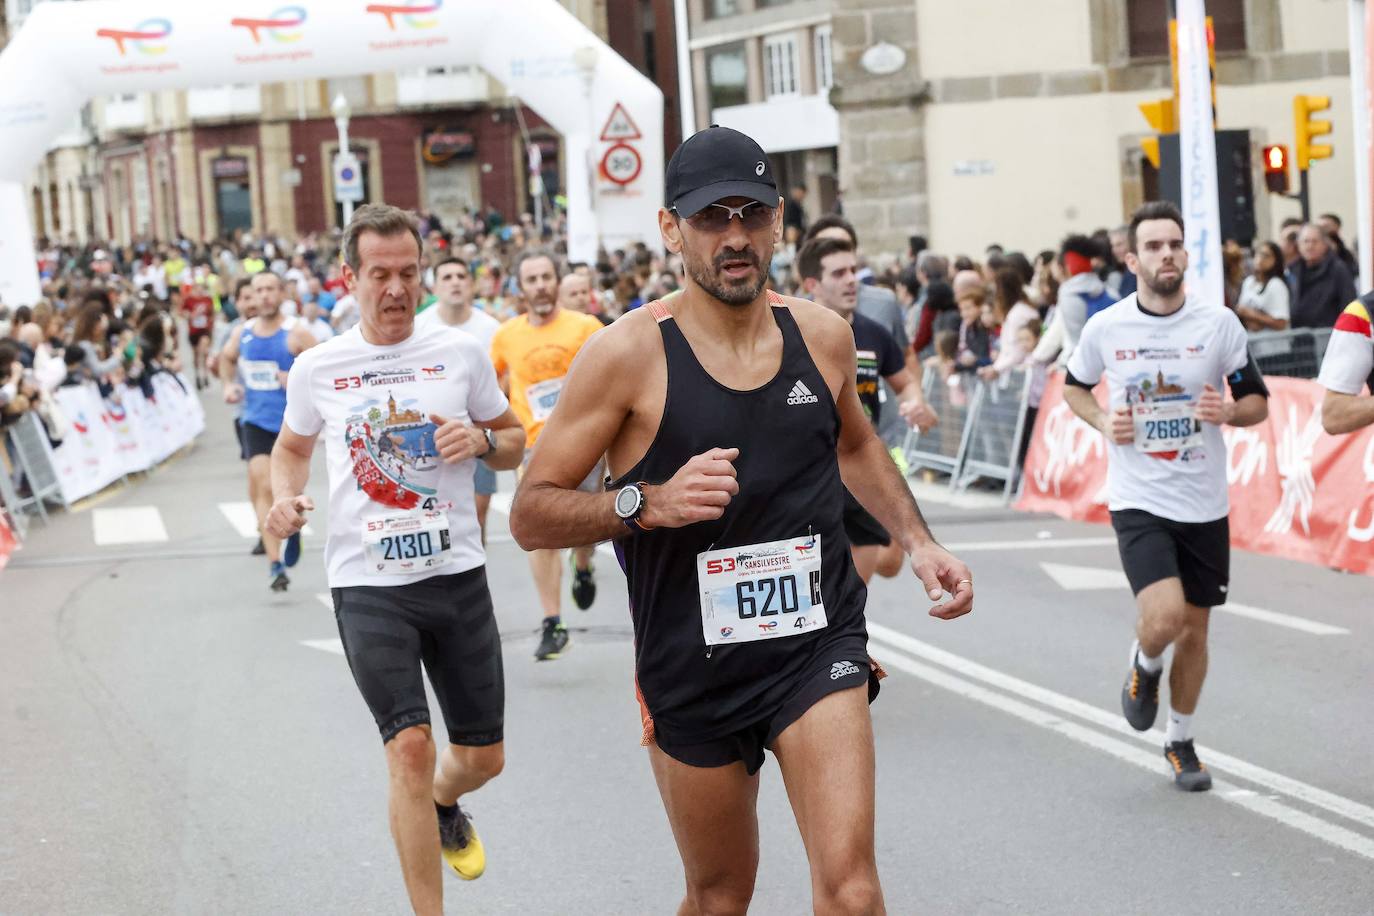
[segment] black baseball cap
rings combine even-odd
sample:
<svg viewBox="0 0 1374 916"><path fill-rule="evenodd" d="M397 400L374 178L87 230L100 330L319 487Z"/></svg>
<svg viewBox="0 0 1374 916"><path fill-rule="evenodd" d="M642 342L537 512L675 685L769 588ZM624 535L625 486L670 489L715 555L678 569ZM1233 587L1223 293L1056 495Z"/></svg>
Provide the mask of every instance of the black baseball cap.
<svg viewBox="0 0 1374 916"><path fill-rule="evenodd" d="M675 210L683 219L692 216L709 205L727 197L746 197L770 207L778 206L779 194L768 156L754 140L745 134L727 127L713 125L690 137L679 146L668 163L665 178L665 207Z"/></svg>

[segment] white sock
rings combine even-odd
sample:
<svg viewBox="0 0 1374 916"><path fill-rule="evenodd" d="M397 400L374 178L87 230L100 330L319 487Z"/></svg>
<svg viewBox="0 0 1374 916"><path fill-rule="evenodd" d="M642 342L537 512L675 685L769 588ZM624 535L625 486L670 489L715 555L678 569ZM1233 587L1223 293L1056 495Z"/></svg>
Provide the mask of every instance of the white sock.
<svg viewBox="0 0 1374 916"><path fill-rule="evenodd" d="M1191 736L1191 728L1192 714L1184 715L1170 708L1166 732L1166 743L1171 744L1189 740Z"/></svg>
<svg viewBox="0 0 1374 916"><path fill-rule="evenodd" d="M1162 670L1163 660L1162 654L1156 657L1150 657L1143 652L1138 641L1134 642L1134 656L1137 663L1146 671L1150 673L1157 673Z"/></svg>

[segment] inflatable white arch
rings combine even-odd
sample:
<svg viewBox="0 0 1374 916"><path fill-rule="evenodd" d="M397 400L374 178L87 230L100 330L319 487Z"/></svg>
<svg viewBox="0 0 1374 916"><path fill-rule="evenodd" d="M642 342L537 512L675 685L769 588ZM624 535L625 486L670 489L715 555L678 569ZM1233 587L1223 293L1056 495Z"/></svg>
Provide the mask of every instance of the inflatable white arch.
<svg viewBox="0 0 1374 916"><path fill-rule="evenodd" d="M39 291L24 183L52 140L69 126L83 104L93 96L139 91L335 77L434 66L473 65L481 67L564 136L570 257L591 261L600 241L613 248L637 240L659 247L656 212L663 196L662 92L555 0L236 0L229 4L175 0L86 0L80 3L39 3L0 56L0 301L13 306L37 300Z"/></svg>

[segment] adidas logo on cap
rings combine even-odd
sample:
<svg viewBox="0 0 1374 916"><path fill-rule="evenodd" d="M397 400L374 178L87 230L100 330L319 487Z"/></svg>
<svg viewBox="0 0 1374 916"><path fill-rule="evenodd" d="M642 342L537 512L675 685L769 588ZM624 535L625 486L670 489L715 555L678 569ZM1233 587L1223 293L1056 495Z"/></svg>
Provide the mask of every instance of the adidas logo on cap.
<svg viewBox="0 0 1374 916"><path fill-rule="evenodd" d="M810 391L809 389L802 381L798 380L794 385L789 394L787 401L788 405L800 405L805 404L818 403L819 398Z"/></svg>
<svg viewBox="0 0 1374 916"><path fill-rule="evenodd" d="M830 675L830 680L836 680L849 675L858 674L861 669L853 663L848 661L840 661L833 664Z"/></svg>

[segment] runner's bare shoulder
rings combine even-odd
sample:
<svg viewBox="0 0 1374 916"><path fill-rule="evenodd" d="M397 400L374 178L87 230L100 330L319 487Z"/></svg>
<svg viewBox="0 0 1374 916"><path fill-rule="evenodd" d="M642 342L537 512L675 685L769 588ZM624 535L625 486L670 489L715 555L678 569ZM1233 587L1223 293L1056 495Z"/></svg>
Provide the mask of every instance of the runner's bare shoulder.
<svg viewBox="0 0 1374 916"><path fill-rule="evenodd" d="M647 307L641 307L626 314L588 338L579 351L570 370L571 378L583 384L588 373L602 387L603 397L622 396L627 402L640 385L627 383L631 378L643 381L647 374L661 370L664 360L662 339L654 316Z"/></svg>
<svg viewBox="0 0 1374 916"><path fill-rule="evenodd" d="M775 301L781 300L790 310L814 359L828 367L839 367L852 366L854 359L854 341L852 329L846 320L828 308L807 300L789 296L779 296Z"/></svg>

